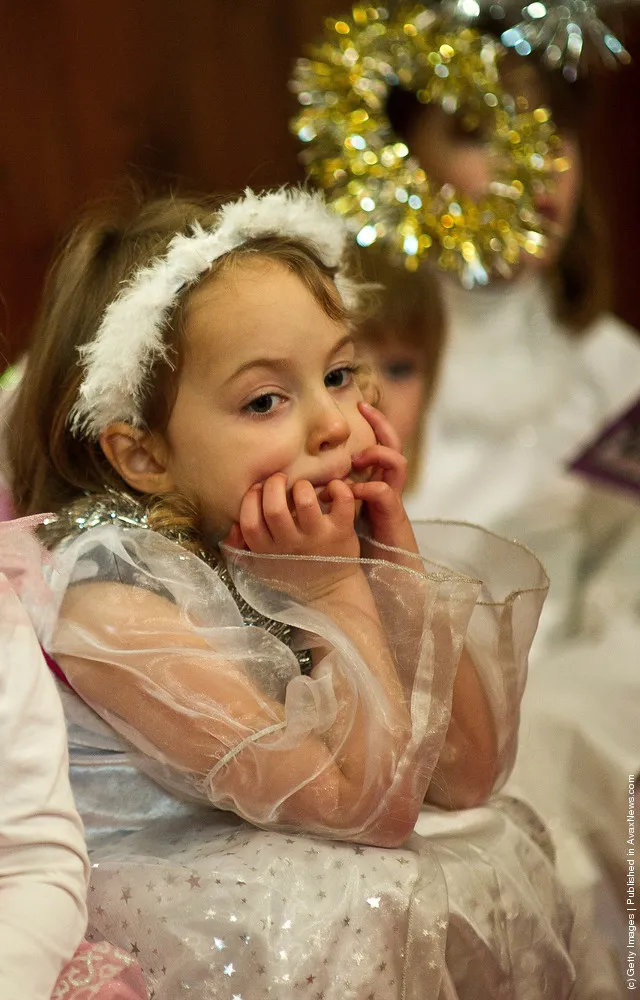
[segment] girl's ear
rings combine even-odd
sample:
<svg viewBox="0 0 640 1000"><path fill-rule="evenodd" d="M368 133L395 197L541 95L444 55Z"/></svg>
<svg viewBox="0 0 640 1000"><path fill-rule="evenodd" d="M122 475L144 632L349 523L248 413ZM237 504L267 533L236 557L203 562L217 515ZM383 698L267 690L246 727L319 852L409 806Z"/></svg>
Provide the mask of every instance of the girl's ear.
<svg viewBox="0 0 640 1000"><path fill-rule="evenodd" d="M125 422L118 422L110 425L102 432L99 439L101 447L108 461L124 480L128 484L139 492L163 494L174 490L174 482L167 463L167 448L161 438L146 431L135 428Z"/></svg>

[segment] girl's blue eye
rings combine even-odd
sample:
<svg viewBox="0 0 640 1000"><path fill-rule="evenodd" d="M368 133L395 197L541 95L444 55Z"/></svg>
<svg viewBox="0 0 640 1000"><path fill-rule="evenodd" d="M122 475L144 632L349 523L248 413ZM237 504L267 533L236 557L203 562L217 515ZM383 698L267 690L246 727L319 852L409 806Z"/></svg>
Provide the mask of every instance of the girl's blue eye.
<svg viewBox="0 0 640 1000"><path fill-rule="evenodd" d="M325 385L329 388L342 388L348 386L353 380L354 368L350 366L343 366L330 371L325 377Z"/></svg>
<svg viewBox="0 0 640 1000"><path fill-rule="evenodd" d="M277 406L280 396L275 393L265 393L251 401L246 407L247 411L254 414L261 415L270 413Z"/></svg>

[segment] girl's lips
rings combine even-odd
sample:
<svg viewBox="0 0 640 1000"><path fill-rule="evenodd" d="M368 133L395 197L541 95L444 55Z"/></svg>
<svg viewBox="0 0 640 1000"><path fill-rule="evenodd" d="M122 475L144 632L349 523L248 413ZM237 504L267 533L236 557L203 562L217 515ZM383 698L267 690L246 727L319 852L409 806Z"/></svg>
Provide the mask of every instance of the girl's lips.
<svg viewBox="0 0 640 1000"><path fill-rule="evenodd" d="M559 221L559 212L557 206L550 200L541 199L535 203L536 212L545 220L545 227L549 235L553 236L558 235L562 228Z"/></svg>
<svg viewBox="0 0 640 1000"><path fill-rule="evenodd" d="M327 496L326 491L329 483L338 479L350 486L359 483L369 482L371 470L365 470L364 472L356 473L352 471L343 477L333 477L325 482L314 485L315 492L319 496L323 495Z"/></svg>
<svg viewBox="0 0 640 1000"><path fill-rule="evenodd" d="M346 468L344 466L331 472L326 475L313 479L309 479L312 485L315 489L324 488L331 482L336 480L345 481L354 477L354 469L350 466Z"/></svg>

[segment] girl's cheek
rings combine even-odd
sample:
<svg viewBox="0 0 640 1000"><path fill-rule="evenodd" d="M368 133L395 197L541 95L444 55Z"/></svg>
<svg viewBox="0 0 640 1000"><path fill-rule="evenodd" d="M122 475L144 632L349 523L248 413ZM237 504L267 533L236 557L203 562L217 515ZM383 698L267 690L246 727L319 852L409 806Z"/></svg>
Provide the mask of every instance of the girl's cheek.
<svg viewBox="0 0 640 1000"><path fill-rule="evenodd" d="M250 488L257 483L262 483L271 476L281 472L286 472L292 463L294 456L291 455L288 450L280 449L268 455L262 454L257 462L251 466L246 479L246 487L245 492Z"/></svg>
<svg viewBox="0 0 640 1000"><path fill-rule="evenodd" d="M359 411L358 412L359 420L360 422L358 426L358 438L361 445L359 450L363 450L376 444L377 443L375 434L372 427Z"/></svg>

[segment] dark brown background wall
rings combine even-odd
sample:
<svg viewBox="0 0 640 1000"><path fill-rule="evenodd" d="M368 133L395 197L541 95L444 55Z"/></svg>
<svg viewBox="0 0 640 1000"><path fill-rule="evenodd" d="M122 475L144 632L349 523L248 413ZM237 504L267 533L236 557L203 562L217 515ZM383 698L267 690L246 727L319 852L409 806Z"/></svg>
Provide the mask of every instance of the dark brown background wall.
<svg viewBox="0 0 640 1000"><path fill-rule="evenodd" d="M318 35L323 16L349 6L332 0L112 0L101 4L75 0L0 0L0 354L11 361L25 344L46 263L56 240L82 203L99 195L127 172L157 190L177 180L189 189L220 190L275 184L300 178L296 144L286 128L295 104L286 87L293 59ZM588 149L614 233L616 312L640 328L640 297L637 293L637 248L640 237L640 4L626 21L625 39L636 60L635 66L603 79L590 129Z"/></svg>

